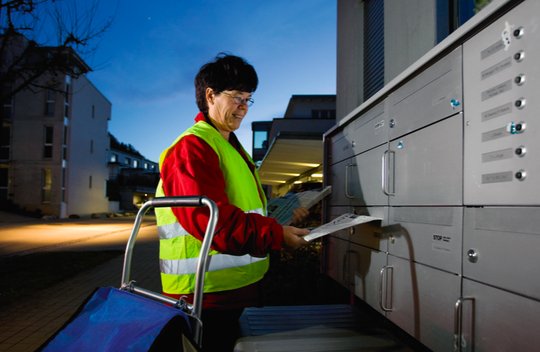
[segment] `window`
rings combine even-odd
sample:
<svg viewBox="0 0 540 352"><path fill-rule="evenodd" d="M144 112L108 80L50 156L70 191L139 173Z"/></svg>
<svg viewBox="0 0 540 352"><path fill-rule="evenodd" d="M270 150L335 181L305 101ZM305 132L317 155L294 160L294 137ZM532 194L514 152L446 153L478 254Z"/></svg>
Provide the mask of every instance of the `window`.
<svg viewBox="0 0 540 352"><path fill-rule="evenodd" d="M8 172L9 168L0 168L0 201L5 201L7 200L8 190Z"/></svg>
<svg viewBox="0 0 540 352"><path fill-rule="evenodd" d="M53 127L51 126L45 126L44 129L44 138L43 157L46 158L52 158L53 152Z"/></svg>
<svg viewBox="0 0 540 352"><path fill-rule="evenodd" d="M365 0L364 27L364 101L368 99L384 86L384 0Z"/></svg>
<svg viewBox="0 0 540 352"><path fill-rule="evenodd" d="M54 90L50 89L46 91L45 111L45 115L50 117L55 115L55 99L56 93Z"/></svg>
<svg viewBox="0 0 540 352"><path fill-rule="evenodd" d="M66 169L64 166L62 169L62 178L61 183L62 187L61 196L62 202L65 202L66 190Z"/></svg>
<svg viewBox="0 0 540 352"><path fill-rule="evenodd" d="M44 168L46 169L42 169L41 186L41 196L42 202L50 202L51 200L52 180L52 176L51 169L49 168Z"/></svg>
<svg viewBox="0 0 540 352"><path fill-rule="evenodd" d="M437 0L436 5L436 16L437 22L436 26L437 36L437 43L441 42L444 39L451 33L463 24L492 0Z"/></svg>
<svg viewBox="0 0 540 352"><path fill-rule="evenodd" d="M131 159L126 157L125 160L125 165L130 166L131 162Z"/></svg>
<svg viewBox="0 0 540 352"><path fill-rule="evenodd" d="M68 129L68 126L64 125L63 134L62 154L62 156L63 160L67 160L68 155L67 154L68 149L67 148Z"/></svg>
<svg viewBox="0 0 540 352"><path fill-rule="evenodd" d="M0 112L2 115L1 117L4 119L10 119L12 118L13 106L13 98L11 94L12 88L11 84L4 84L2 87L2 92L1 90L0 94L3 98L4 96L6 97L2 99L2 111Z"/></svg>
<svg viewBox="0 0 540 352"><path fill-rule="evenodd" d="M139 160L133 160L133 168L138 168L139 166Z"/></svg>
<svg viewBox="0 0 540 352"><path fill-rule="evenodd" d="M112 163L116 163L118 160L118 155L116 154L112 154L110 158L110 162Z"/></svg>
<svg viewBox="0 0 540 352"><path fill-rule="evenodd" d="M2 126L0 129L0 160L5 160L9 159L10 155L10 130L11 132L10 126Z"/></svg>
<svg viewBox="0 0 540 352"><path fill-rule="evenodd" d="M68 75L66 75L65 82L64 102L64 117L65 117L69 118L70 110L70 103L71 83L71 77Z"/></svg>
<svg viewBox="0 0 540 352"><path fill-rule="evenodd" d="M336 117L335 112L335 110L329 109L313 109L312 112L312 119L327 119L334 118Z"/></svg>
<svg viewBox="0 0 540 352"><path fill-rule="evenodd" d="M258 149L266 149L268 146L268 132L266 131L254 131L253 140L253 148Z"/></svg>

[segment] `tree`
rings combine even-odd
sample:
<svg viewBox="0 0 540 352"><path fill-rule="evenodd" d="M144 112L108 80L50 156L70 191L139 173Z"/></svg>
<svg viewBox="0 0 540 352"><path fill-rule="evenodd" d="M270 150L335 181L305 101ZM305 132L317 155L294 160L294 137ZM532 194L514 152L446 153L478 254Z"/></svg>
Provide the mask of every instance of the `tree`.
<svg viewBox="0 0 540 352"><path fill-rule="evenodd" d="M105 19L100 23L96 23L98 11L99 0L87 1L81 6L82 1L72 0L0 0L0 102L6 102L23 89L50 89L61 91L61 85L53 79L42 79L46 77L53 77L58 73L68 74L75 78L91 70L78 54L89 54L96 49L92 46L95 40L105 33L112 23L112 16Z"/></svg>

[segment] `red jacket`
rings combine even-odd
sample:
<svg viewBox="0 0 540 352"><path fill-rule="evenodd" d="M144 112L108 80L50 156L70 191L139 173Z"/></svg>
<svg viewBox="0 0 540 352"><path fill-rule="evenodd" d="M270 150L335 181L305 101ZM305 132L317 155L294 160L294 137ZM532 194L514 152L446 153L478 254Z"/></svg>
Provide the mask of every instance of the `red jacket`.
<svg viewBox="0 0 540 352"><path fill-rule="evenodd" d="M239 208L230 203L225 190L225 180L219 165L219 160L217 155L211 147L203 140L193 135L184 136L170 151L161 166L161 177L165 196L205 195L214 201L219 209L219 217L213 242L212 248L223 253L237 255L249 254L253 256L265 256L271 250L278 250L282 248L283 240L283 228L274 219L254 213L245 213ZM208 220L209 213L207 208L196 208L178 207L172 209L180 224L192 235L202 240ZM231 133L231 143L243 157L251 170L255 173L255 167L245 154L235 135ZM223 303L228 306L227 300L234 297L237 302L243 290L251 295L255 292L249 287L231 291L231 297L225 297ZM204 294L205 306L212 306L212 296L220 297L224 294ZM194 121L204 120L203 114L199 113ZM252 297L245 297L246 304Z"/></svg>

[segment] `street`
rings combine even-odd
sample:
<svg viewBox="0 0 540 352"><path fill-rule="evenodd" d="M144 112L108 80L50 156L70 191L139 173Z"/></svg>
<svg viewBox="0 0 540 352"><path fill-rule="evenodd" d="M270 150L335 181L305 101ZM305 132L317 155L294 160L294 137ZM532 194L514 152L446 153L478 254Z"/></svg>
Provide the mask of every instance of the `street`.
<svg viewBox="0 0 540 352"><path fill-rule="evenodd" d="M0 223L0 260L6 261L17 259L34 257L33 254L79 252L87 256L94 252L102 253L115 251L119 254L110 259L83 269L75 275L35 291L26 292L17 299L2 307L0 313L0 351L32 351L42 345L46 340L63 326L95 288L108 286L119 287L123 264L123 252L132 229L134 216L105 219L88 219L57 221L46 221L38 219L29 219L7 223L3 217ZM160 289L157 234L153 216L146 216L138 234L133 256L131 279L137 280L137 285L159 293ZM20 280L21 273L3 273L3 281ZM54 273L62 268L53 266L50 262L36 263L47 268L44 272ZM70 266L74 263L66 262L59 265ZM32 280L32 271L27 276Z"/></svg>
<svg viewBox="0 0 540 352"><path fill-rule="evenodd" d="M131 232L134 221L134 216L120 217L114 217L102 219L56 220L51 221L29 218L10 223L4 218L10 215L2 212L0 216L5 220L0 223L0 257L5 256L21 255L43 251L66 250L95 250L109 248L123 249ZM141 228L154 224L155 220L152 214L144 217ZM148 240L149 238L141 236L140 241Z"/></svg>

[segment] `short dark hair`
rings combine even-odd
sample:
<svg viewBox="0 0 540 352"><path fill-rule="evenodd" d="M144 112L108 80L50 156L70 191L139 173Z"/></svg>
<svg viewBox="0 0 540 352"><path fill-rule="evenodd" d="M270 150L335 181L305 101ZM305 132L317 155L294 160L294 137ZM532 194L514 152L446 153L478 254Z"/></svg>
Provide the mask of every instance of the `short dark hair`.
<svg viewBox="0 0 540 352"><path fill-rule="evenodd" d="M196 103L199 109L205 116L208 116L208 108L206 100L206 88L211 88L217 93L227 90L235 90L252 93L256 90L258 83L258 77L254 67L241 57L223 53L217 55L213 61L207 63L201 67L195 78Z"/></svg>

